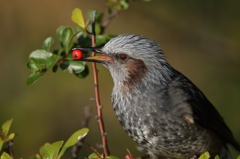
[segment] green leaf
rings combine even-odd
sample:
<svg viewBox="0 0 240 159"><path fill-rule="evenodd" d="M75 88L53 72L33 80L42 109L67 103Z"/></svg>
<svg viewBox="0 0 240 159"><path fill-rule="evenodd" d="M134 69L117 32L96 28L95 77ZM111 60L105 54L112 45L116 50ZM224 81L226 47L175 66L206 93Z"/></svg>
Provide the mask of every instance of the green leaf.
<svg viewBox="0 0 240 159"><path fill-rule="evenodd" d="M12 159L12 157L8 154L5 152L4 151L0 158L1 159Z"/></svg>
<svg viewBox="0 0 240 159"><path fill-rule="evenodd" d="M48 52L44 50L36 50L32 52L29 57L30 59L30 60L27 65L27 68L35 72L37 71L41 71L45 68L49 68L53 67L56 63L58 59L58 56L55 54Z"/></svg>
<svg viewBox="0 0 240 159"><path fill-rule="evenodd" d="M47 59L46 64L47 69L48 68L52 68L56 63L58 59L58 56L54 54L52 54L52 56Z"/></svg>
<svg viewBox="0 0 240 159"><path fill-rule="evenodd" d="M55 64L52 69L53 72L57 72L58 68L58 66L59 65Z"/></svg>
<svg viewBox="0 0 240 159"><path fill-rule="evenodd" d="M4 143L5 142L6 142L14 138L15 135L13 133L8 136L8 133L10 129L13 119L9 119L11 120L6 121L2 126L0 130L0 150L1 150Z"/></svg>
<svg viewBox="0 0 240 159"><path fill-rule="evenodd" d="M70 52L69 51L73 45L74 41L75 40L71 37L74 35L74 30L70 27L66 27L62 26L58 28L57 31L57 35L59 42L60 40L61 45L66 52Z"/></svg>
<svg viewBox="0 0 240 159"><path fill-rule="evenodd" d="M100 157L95 153L93 153L89 155L88 158L89 159L100 159ZM102 157L102 156L101 155L101 157Z"/></svg>
<svg viewBox="0 0 240 159"><path fill-rule="evenodd" d="M75 8L72 12L72 16L71 17L72 21L79 25L80 27L85 28L86 27L85 24L83 15L81 9L77 8Z"/></svg>
<svg viewBox="0 0 240 159"><path fill-rule="evenodd" d="M237 159L240 159L240 156L238 156Z"/></svg>
<svg viewBox="0 0 240 159"><path fill-rule="evenodd" d="M96 22L98 23L102 23L102 19L103 21L104 14L96 10L92 9L90 9L87 14L88 19L93 20L93 12L96 12Z"/></svg>
<svg viewBox="0 0 240 159"><path fill-rule="evenodd" d="M128 0L120 0L120 1L121 10L125 10L128 9L129 5L129 4Z"/></svg>
<svg viewBox="0 0 240 159"><path fill-rule="evenodd" d="M83 71L85 67L85 62L79 61L68 61L70 62L68 68L69 72L71 73L75 72L73 73L79 73Z"/></svg>
<svg viewBox="0 0 240 159"><path fill-rule="evenodd" d="M79 26L76 26L75 31L77 32L81 32L85 30L81 27Z"/></svg>
<svg viewBox="0 0 240 159"><path fill-rule="evenodd" d="M57 49L59 50L54 50L53 53L54 54L56 55L65 57L66 56L66 52L62 49Z"/></svg>
<svg viewBox="0 0 240 159"><path fill-rule="evenodd" d="M41 49L37 50L34 50L36 51L31 52L29 56L30 60L33 59L38 62L40 63L38 64L46 64L47 59L51 57L52 55L52 53L46 51Z"/></svg>
<svg viewBox="0 0 240 159"><path fill-rule="evenodd" d="M37 60L33 59L31 59L27 64L27 68L30 70L35 72L36 71L42 70L41 66Z"/></svg>
<svg viewBox="0 0 240 159"><path fill-rule="evenodd" d="M87 16L88 14L88 20L89 18L92 22L93 18L93 16L94 14L92 13L96 12L96 16L95 27L95 31L96 35L97 35L101 34L103 30L102 31L103 27L102 29L102 23L104 14L97 11L93 9L91 9L90 11L89 9ZM88 24L87 29L89 32L92 32L92 28L90 24L89 26Z"/></svg>
<svg viewBox="0 0 240 159"><path fill-rule="evenodd" d="M85 65L85 67L83 71L79 73L74 72L75 75L79 78L85 78L89 73L89 69L87 65Z"/></svg>
<svg viewBox="0 0 240 159"><path fill-rule="evenodd" d="M30 75L27 79L26 84L29 85L35 83L33 82L37 82L35 81L42 76L45 72L45 71L41 72L36 72L35 74L35 72Z"/></svg>
<svg viewBox="0 0 240 159"><path fill-rule="evenodd" d="M95 34L98 35L102 33L102 29L103 29L101 25L101 24L96 22L95 25ZM91 25L88 25L87 30L92 33L92 29Z"/></svg>
<svg viewBox="0 0 240 159"><path fill-rule="evenodd" d="M88 33L83 32L80 32L76 35L77 41L78 44L81 44L82 47L90 47L91 45L91 38L86 34Z"/></svg>
<svg viewBox="0 0 240 159"><path fill-rule="evenodd" d="M69 66L70 65L70 61L65 59L64 61L60 63L60 67L62 70L66 70Z"/></svg>
<svg viewBox="0 0 240 159"><path fill-rule="evenodd" d="M58 141L52 144L47 143L42 146L39 151L40 151L40 155L44 156L43 157L43 159L56 159L61 147L62 147L63 143L63 141Z"/></svg>
<svg viewBox="0 0 240 159"><path fill-rule="evenodd" d="M15 135L16 134L12 133L8 136L7 140L10 141L8 140L13 140L15 136Z"/></svg>
<svg viewBox="0 0 240 159"><path fill-rule="evenodd" d="M206 152L202 154L199 158L200 159L209 159L210 157L210 156L209 152Z"/></svg>
<svg viewBox="0 0 240 159"><path fill-rule="evenodd" d="M12 123L13 119L9 119L11 120L6 121L2 126L1 132L2 130L1 134L5 136L7 136L8 133Z"/></svg>
<svg viewBox="0 0 240 159"><path fill-rule="evenodd" d="M97 46L99 46L103 45L115 36L109 35L97 35L96 38L96 42Z"/></svg>
<svg viewBox="0 0 240 159"><path fill-rule="evenodd" d="M53 37L50 37L46 38L43 44L43 49L47 51L49 51L51 46L53 45L54 41Z"/></svg>
<svg viewBox="0 0 240 159"><path fill-rule="evenodd" d="M62 43L62 36L63 32L66 27L67 26L61 26L57 28L56 31L57 36L58 40Z"/></svg>
<svg viewBox="0 0 240 159"><path fill-rule="evenodd" d="M89 131L90 130L86 128L82 128L84 129L81 129L75 132L67 141L62 148L58 156L58 158L62 158L61 157L65 152L68 148L74 145L80 140L86 136Z"/></svg>
<svg viewBox="0 0 240 159"><path fill-rule="evenodd" d="M42 159L42 157L38 154L36 154L35 157L35 159Z"/></svg>
<svg viewBox="0 0 240 159"><path fill-rule="evenodd" d="M217 155L213 158L216 159L220 159L218 155Z"/></svg>
<svg viewBox="0 0 240 159"><path fill-rule="evenodd" d="M107 3L107 4L113 8L115 10L126 10L129 6L129 0L117 0L119 1L112 0L108 0Z"/></svg>

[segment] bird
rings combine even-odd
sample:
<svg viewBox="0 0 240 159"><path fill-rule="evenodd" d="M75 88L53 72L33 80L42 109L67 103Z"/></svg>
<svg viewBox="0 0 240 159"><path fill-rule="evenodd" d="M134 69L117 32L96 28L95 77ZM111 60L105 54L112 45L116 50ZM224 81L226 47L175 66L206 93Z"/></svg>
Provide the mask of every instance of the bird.
<svg viewBox="0 0 240 159"><path fill-rule="evenodd" d="M141 35L131 34L123 34L113 38L101 47L79 48L73 48L72 50L79 50L89 52L95 52L96 55L83 58L80 60L100 63L109 70L113 80L113 86L111 99L113 108L117 118L123 128L134 141L139 144L146 153L152 159L193 159L198 158L203 153L208 151L213 159L217 155L222 159L231 159L227 144L232 145L236 150L240 151L240 145L235 139L231 131L217 110L198 87L185 76L170 65L166 59L164 54L158 43Z"/></svg>

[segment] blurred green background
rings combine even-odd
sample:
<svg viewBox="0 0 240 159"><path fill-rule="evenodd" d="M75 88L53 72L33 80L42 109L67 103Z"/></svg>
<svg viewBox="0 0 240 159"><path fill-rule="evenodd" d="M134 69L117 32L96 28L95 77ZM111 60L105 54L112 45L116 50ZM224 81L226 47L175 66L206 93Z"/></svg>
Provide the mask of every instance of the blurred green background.
<svg viewBox="0 0 240 159"><path fill-rule="evenodd" d="M89 124L90 132L85 141L94 147L101 142L95 117L96 113L94 102L90 100L94 95L92 74L85 79L79 79L68 73L60 70L56 73L49 72L33 85L26 87L25 80L30 73L26 68L29 52L42 47L42 43L47 36L55 36L55 29L61 25L77 26L71 20L71 13L74 8L78 7L82 9L86 16L87 10L94 8L106 12L105 0L76 0L62 1L36 0L32 1L22 0L1 1L0 10L0 70L1 74L0 81L0 124L8 119L14 118L11 132L18 133L14 142L14 150L16 158L22 157L27 158L31 155L36 153L45 142L52 142L60 140L66 140L72 133L80 128L83 115L83 108L89 105L92 109L92 119ZM208 0L197 1L187 0L180 1L176 0L166 1L154 0L147 2L137 0L130 4L130 8L122 13L112 21L106 32L111 34L134 33L146 36L160 43L169 62L193 81L206 95L217 108L233 132L238 141L240 141L240 49L240 1ZM99 65L100 92L109 144L111 153L122 157L127 153L126 147L135 155L139 155L135 148L136 144L127 136L120 126L112 109L110 99L113 83L108 71ZM81 152L81 158L92 152L86 145Z"/></svg>

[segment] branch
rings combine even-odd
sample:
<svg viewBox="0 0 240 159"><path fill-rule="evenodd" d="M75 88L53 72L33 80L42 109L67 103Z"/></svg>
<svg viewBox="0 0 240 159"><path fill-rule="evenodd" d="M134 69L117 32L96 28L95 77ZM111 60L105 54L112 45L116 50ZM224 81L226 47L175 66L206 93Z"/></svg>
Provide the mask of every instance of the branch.
<svg viewBox="0 0 240 159"><path fill-rule="evenodd" d="M105 158L107 156L109 156L109 152L108 148L106 134L103 119L102 111L102 107L100 103L99 93L98 78L98 74L97 76L98 71L97 70L96 64L94 61L92 64L94 80L95 99L95 101L97 109L97 119L100 131L102 142L103 150ZM96 12L93 12L93 19L91 23L92 31L91 35L92 43L92 47L96 47L96 39L95 26L96 16ZM95 56L95 52L92 52L92 56Z"/></svg>
<svg viewBox="0 0 240 159"><path fill-rule="evenodd" d="M79 153L84 144L84 139L86 138L82 138L82 139L78 141L78 143L73 146L72 151L72 159L77 159L79 157ZM89 105L88 107L87 105L84 109L84 114L85 116L83 120L82 121L82 128L84 128L88 127L88 125L90 120L91 114Z"/></svg>
<svg viewBox="0 0 240 159"><path fill-rule="evenodd" d="M102 33L103 33L112 20L114 18L118 15L120 11L117 10L117 11L112 12L108 17L102 24Z"/></svg>

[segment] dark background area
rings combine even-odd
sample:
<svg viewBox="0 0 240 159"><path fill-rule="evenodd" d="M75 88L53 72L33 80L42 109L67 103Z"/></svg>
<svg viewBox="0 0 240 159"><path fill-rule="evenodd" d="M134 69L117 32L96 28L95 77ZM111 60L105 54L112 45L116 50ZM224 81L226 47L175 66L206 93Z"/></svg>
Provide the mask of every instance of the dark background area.
<svg viewBox="0 0 240 159"><path fill-rule="evenodd" d="M60 70L56 73L49 72L33 85L26 86L25 81L30 73L26 68L29 52L42 47L42 43L46 37L51 36L55 37L55 29L61 25L76 26L71 20L71 13L74 8L78 7L82 9L85 15L89 9L97 9L106 13L105 0L76 0L62 1L36 0L32 1L22 0L10 0L1 2L0 9L0 73L0 124L9 119L15 118L10 132L15 132L17 135L14 141L14 150L16 158L27 158L31 155L37 153L39 148L46 142L52 142L60 140L66 140L72 133L81 128L81 121L84 115L83 108L88 105L92 108L92 118L89 124L90 132L85 142L95 147L101 141L95 116L96 114L94 102L89 99L94 97L92 73L85 79L79 79L68 73ZM112 21L106 32L110 34L135 33L143 35L159 42L170 64L187 76L201 89L222 115L233 132L236 139L240 141L240 59L240 1L208 0L197 1L187 0L157 1L145 2L138 0L131 3L129 8ZM100 93L106 127L111 154L123 157L127 152L127 147L134 155L138 155L135 144L121 128L112 109L110 97L113 84L110 75L106 69L99 65ZM81 152L82 158L92 152L86 145Z"/></svg>

